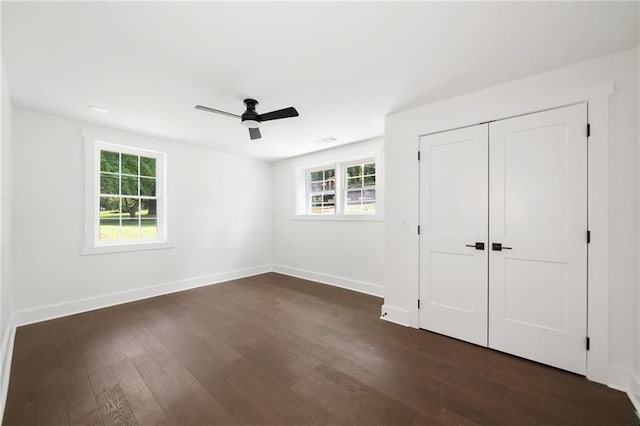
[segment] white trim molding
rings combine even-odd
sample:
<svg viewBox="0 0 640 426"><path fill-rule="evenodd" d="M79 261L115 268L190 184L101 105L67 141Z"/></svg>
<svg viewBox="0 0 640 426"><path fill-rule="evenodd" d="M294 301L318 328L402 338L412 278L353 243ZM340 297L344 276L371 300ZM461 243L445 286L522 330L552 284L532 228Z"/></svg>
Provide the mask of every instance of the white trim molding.
<svg viewBox="0 0 640 426"><path fill-rule="evenodd" d="M168 239L169 228L168 221L172 218L167 212L167 153L150 149L149 145L142 142L128 145L121 144L117 136L110 137L83 130L85 164L84 169L85 179L84 198L84 242L79 254L85 255L166 248L173 247L174 243ZM101 168L101 151L113 151L119 154L128 154L140 157L149 157L154 159L156 163L155 181L156 189L154 196L145 197L138 193L136 199L146 198L156 200L157 204L157 238L151 239L122 240L108 241L100 240L99 233L100 219L99 215L101 192L100 184ZM117 198L127 199L119 191ZM116 175L120 176L119 169Z"/></svg>
<svg viewBox="0 0 640 426"><path fill-rule="evenodd" d="M153 297L220 283L261 274L271 272L271 264L259 266L196 277L184 280L166 283L88 298L80 299L62 303L43 306L14 312L14 326L20 326L94 310Z"/></svg>
<svg viewBox="0 0 640 426"><path fill-rule="evenodd" d="M631 374L630 379L630 385L628 391L627 389L627 394L635 409L637 415L640 419L640 378L635 374Z"/></svg>
<svg viewBox="0 0 640 426"><path fill-rule="evenodd" d="M394 307L384 304L381 308L381 314L380 319L396 324L408 327L410 327L411 321L411 313L407 310L402 309Z"/></svg>
<svg viewBox="0 0 640 426"><path fill-rule="evenodd" d="M606 383L608 387L624 392L628 392L630 389L631 380L633 376L631 370L614 364L609 365L608 378L608 382Z"/></svg>
<svg viewBox="0 0 640 426"><path fill-rule="evenodd" d="M383 287L382 285L355 280L348 278L292 267L283 265L274 264L272 271L278 273L295 277L350 290L378 297L383 297Z"/></svg>
<svg viewBox="0 0 640 426"><path fill-rule="evenodd" d="M613 364L609 368L607 385L611 388L620 391L625 392L634 407L636 414L640 419L640 379L632 370Z"/></svg>
<svg viewBox="0 0 640 426"><path fill-rule="evenodd" d="M12 314L8 319L8 323L1 340L0 353L1 360L0 371L0 423L2 422L5 410L8 393L11 366L12 362L13 350L15 339L16 328L13 316Z"/></svg>

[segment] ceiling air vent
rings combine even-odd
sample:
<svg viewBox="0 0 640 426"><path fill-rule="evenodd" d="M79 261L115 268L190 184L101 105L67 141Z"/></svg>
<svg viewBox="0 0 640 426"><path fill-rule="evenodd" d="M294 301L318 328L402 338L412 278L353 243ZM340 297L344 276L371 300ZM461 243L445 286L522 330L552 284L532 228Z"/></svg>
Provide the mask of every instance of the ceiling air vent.
<svg viewBox="0 0 640 426"><path fill-rule="evenodd" d="M329 136L319 139L313 141L314 144L326 144L334 142L338 140L338 138L332 136Z"/></svg>

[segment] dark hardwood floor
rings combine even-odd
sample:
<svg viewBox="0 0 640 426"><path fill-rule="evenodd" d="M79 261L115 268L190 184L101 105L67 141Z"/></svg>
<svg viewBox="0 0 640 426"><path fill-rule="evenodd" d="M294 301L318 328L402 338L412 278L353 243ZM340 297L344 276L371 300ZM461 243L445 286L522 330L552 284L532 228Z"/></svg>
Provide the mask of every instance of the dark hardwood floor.
<svg viewBox="0 0 640 426"><path fill-rule="evenodd" d="M5 425L112 424L268 425L343 424L376 425L638 425L632 406L626 395L572 374L428 332L395 325L378 320L382 299L276 274L266 274L26 326L17 330L7 405L4 417Z"/></svg>

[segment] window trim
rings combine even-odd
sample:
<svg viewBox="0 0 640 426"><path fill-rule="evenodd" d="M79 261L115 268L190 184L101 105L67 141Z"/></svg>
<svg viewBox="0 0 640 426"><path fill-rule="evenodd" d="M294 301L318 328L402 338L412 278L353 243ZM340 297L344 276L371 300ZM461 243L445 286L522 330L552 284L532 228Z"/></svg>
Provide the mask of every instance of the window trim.
<svg viewBox="0 0 640 426"><path fill-rule="evenodd" d="M85 143L85 215L84 244L80 251L82 255L148 250L170 248L174 246L168 238L167 180L166 175L167 164L166 153L146 148L143 144L133 143L127 144L111 142L114 138L88 134L83 132ZM134 155L156 158L156 187L158 234L157 239L150 239L106 241L100 241L99 237L100 193L100 150L105 150Z"/></svg>

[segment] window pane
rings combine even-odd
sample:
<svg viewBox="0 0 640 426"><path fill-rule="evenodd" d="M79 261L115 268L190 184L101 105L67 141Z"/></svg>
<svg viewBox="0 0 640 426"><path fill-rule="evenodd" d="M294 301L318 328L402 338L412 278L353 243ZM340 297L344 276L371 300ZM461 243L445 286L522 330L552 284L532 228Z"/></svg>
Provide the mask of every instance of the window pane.
<svg viewBox="0 0 640 426"><path fill-rule="evenodd" d="M375 175L371 175L373 176L368 176L364 177L364 185L367 186L371 186L375 185L375 179L376 181Z"/></svg>
<svg viewBox="0 0 640 426"><path fill-rule="evenodd" d="M100 197L100 211L99 240L115 240L119 239L120 229L119 223L120 213L120 199L116 197Z"/></svg>
<svg viewBox="0 0 640 426"><path fill-rule="evenodd" d="M354 204L347 204L345 209L345 213L348 214L361 214L362 210L362 203L358 202Z"/></svg>
<svg viewBox="0 0 640 426"><path fill-rule="evenodd" d="M357 202L359 203L362 198L362 191L360 190L355 190L357 191L350 190L352 191L347 191L347 202Z"/></svg>
<svg viewBox="0 0 640 426"><path fill-rule="evenodd" d="M335 189L335 180L331 180L329 181L325 181L324 190L327 191L334 191Z"/></svg>
<svg viewBox="0 0 640 426"><path fill-rule="evenodd" d="M334 204L335 202L335 194L323 194L323 204L327 204L329 203Z"/></svg>
<svg viewBox="0 0 640 426"><path fill-rule="evenodd" d="M122 195L138 195L138 178L131 176L121 176L121 185L122 183L121 191Z"/></svg>
<svg viewBox="0 0 640 426"><path fill-rule="evenodd" d="M100 193L105 194L112 194L119 195L119 179L118 175L101 173L100 180Z"/></svg>
<svg viewBox="0 0 640 426"><path fill-rule="evenodd" d="M121 173L126 174L138 175L138 156L134 155L126 154L122 154L122 169Z"/></svg>
<svg viewBox="0 0 640 426"><path fill-rule="evenodd" d="M352 166L347 168L347 176L349 177L360 176L362 173L362 169L360 165L356 165L358 166Z"/></svg>
<svg viewBox="0 0 640 426"><path fill-rule="evenodd" d="M323 179L323 173L322 171L318 171L316 172L311 172L310 177L311 175L311 181L313 182L318 181L322 181Z"/></svg>
<svg viewBox="0 0 640 426"><path fill-rule="evenodd" d="M311 191L314 192L321 192L323 189L324 185L322 181L318 182L312 182L311 187Z"/></svg>
<svg viewBox="0 0 640 426"><path fill-rule="evenodd" d="M145 176L156 177L156 161L154 158L140 157L140 175Z"/></svg>
<svg viewBox="0 0 640 426"><path fill-rule="evenodd" d="M335 175L335 169L328 169L324 171L324 177L325 181L327 179L333 178Z"/></svg>
<svg viewBox="0 0 640 426"><path fill-rule="evenodd" d="M322 196L320 195L313 195L311 198L311 202L314 203L321 203L322 201Z"/></svg>
<svg viewBox="0 0 640 426"><path fill-rule="evenodd" d="M101 215L100 222L99 235L99 239L107 241L112 240L118 240L120 235L119 217L109 217L103 218Z"/></svg>
<svg viewBox="0 0 640 426"><path fill-rule="evenodd" d="M333 204L324 204L323 206L322 213L325 214L334 214L335 212L335 205Z"/></svg>
<svg viewBox="0 0 640 426"><path fill-rule="evenodd" d="M146 239L150 238L155 239L158 237L158 233L157 220L155 219L141 219L141 228L140 232L141 234L141 238Z"/></svg>
<svg viewBox="0 0 640 426"><path fill-rule="evenodd" d="M153 199L142 199L141 202L140 215L144 218L157 218L157 200Z"/></svg>
<svg viewBox="0 0 640 426"><path fill-rule="evenodd" d="M322 204L312 204L311 207L311 213L317 214L323 212L322 208Z"/></svg>
<svg viewBox="0 0 640 426"><path fill-rule="evenodd" d="M142 178L141 176L140 181L140 195L145 196L155 196L156 194L156 179L152 178Z"/></svg>
<svg viewBox="0 0 640 426"><path fill-rule="evenodd" d="M374 189L370 189L368 190L364 190L363 198L361 198L365 201L375 201L376 197L376 190Z"/></svg>
<svg viewBox="0 0 640 426"><path fill-rule="evenodd" d="M367 175L371 174L375 174L375 163L369 163L364 165L364 174Z"/></svg>
<svg viewBox="0 0 640 426"><path fill-rule="evenodd" d="M376 204L375 202L364 202L362 206L362 213L365 214L375 214Z"/></svg>
<svg viewBox="0 0 640 426"><path fill-rule="evenodd" d="M104 172L108 172L119 173L119 153L117 152L105 151L101 150L100 155L100 170Z"/></svg>
<svg viewBox="0 0 640 426"><path fill-rule="evenodd" d="M100 214L99 212L101 218L114 217L119 217L120 213L120 199L116 197L100 197Z"/></svg>
<svg viewBox="0 0 640 426"><path fill-rule="evenodd" d="M347 178L347 189L357 188L361 188L362 186L362 178L356 177L358 178Z"/></svg>
<svg viewBox="0 0 640 426"><path fill-rule="evenodd" d="M137 218L135 219L123 218L122 220L121 235L121 239L140 239L139 230L139 222Z"/></svg>
<svg viewBox="0 0 640 426"><path fill-rule="evenodd" d="M375 214L375 202L364 202L366 203L356 202L358 203L350 204L348 203L345 209L345 214Z"/></svg>
<svg viewBox="0 0 640 426"><path fill-rule="evenodd" d="M139 214L139 200L136 198L122 198L121 209L123 218L132 218L130 219L136 218Z"/></svg>

